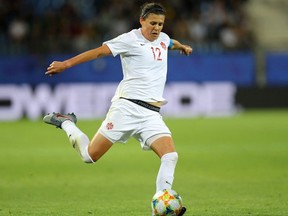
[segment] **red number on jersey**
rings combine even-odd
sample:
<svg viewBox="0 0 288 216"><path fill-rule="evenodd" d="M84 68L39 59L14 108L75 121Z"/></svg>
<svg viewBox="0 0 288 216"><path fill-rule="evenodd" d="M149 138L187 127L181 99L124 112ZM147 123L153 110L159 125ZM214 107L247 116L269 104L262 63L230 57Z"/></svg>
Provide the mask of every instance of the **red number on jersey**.
<svg viewBox="0 0 288 216"><path fill-rule="evenodd" d="M151 47L152 53L153 51L154 60L161 61L162 61L161 55L161 51L160 48L156 47L154 50L154 47Z"/></svg>

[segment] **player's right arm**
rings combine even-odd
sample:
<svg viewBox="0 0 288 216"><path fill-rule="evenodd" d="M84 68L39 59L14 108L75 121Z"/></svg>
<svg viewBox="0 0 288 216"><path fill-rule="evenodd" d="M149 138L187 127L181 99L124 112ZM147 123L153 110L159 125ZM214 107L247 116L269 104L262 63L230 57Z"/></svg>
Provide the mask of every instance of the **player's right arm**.
<svg viewBox="0 0 288 216"><path fill-rule="evenodd" d="M110 55L112 54L108 46L107 45L103 45L99 47L94 49L89 50L80 54L76 56L71 58L64 61L53 61L49 66L45 74L51 76L62 72L67 69L79 64L98 58Z"/></svg>

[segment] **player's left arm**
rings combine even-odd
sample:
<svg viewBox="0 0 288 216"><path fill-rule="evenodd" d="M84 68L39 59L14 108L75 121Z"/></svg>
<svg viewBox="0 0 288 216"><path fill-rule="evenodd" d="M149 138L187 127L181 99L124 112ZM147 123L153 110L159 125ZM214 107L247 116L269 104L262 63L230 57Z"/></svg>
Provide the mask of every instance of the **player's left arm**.
<svg viewBox="0 0 288 216"><path fill-rule="evenodd" d="M170 50L180 50L180 53L183 54L187 55L187 56L191 54L192 52L192 47L188 45L185 45L174 39L171 39L169 47Z"/></svg>

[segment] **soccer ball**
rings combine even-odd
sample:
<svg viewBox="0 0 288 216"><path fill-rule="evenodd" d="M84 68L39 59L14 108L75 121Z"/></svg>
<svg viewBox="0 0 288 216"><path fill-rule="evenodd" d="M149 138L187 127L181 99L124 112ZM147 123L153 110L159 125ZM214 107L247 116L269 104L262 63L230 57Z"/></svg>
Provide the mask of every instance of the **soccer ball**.
<svg viewBox="0 0 288 216"><path fill-rule="evenodd" d="M159 191L153 196L151 205L152 207L152 212L153 216L176 216L181 211L182 205L182 199L179 194L175 191L171 189L166 189Z"/></svg>

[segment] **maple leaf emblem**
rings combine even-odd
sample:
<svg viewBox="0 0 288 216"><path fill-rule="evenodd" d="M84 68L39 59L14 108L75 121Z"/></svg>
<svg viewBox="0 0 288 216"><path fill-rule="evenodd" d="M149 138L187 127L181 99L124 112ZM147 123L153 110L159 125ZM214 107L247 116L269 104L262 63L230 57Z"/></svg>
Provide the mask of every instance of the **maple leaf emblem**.
<svg viewBox="0 0 288 216"><path fill-rule="evenodd" d="M107 130L112 130L114 126L112 122L108 122L106 125Z"/></svg>
<svg viewBox="0 0 288 216"><path fill-rule="evenodd" d="M165 51L167 48L164 42L161 42L160 44Z"/></svg>

